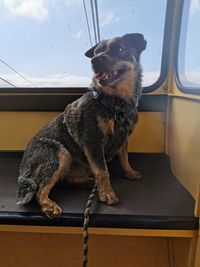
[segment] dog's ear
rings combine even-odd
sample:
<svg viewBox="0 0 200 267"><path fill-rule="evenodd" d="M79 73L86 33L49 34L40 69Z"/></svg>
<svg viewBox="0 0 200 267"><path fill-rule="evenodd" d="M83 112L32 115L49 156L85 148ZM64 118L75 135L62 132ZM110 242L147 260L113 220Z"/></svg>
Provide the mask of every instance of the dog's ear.
<svg viewBox="0 0 200 267"><path fill-rule="evenodd" d="M139 33L130 33L132 34L127 34L123 36L123 38L125 42L128 46L129 47L131 46L135 48L139 55L140 55L143 50L145 50L147 42L145 41L147 40L145 40L143 35Z"/></svg>
<svg viewBox="0 0 200 267"><path fill-rule="evenodd" d="M94 56L94 52L95 48L99 45L97 44L91 48L87 51L85 52L85 56L90 57L88 58L92 58Z"/></svg>

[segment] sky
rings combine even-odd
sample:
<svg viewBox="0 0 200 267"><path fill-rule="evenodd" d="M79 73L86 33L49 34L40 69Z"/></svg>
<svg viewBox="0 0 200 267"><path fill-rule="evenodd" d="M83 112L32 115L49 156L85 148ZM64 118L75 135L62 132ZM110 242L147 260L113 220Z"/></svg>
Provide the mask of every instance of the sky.
<svg viewBox="0 0 200 267"><path fill-rule="evenodd" d="M92 73L89 59L83 55L91 46L89 38L83 4L83 0L0 0L0 7L1 12L0 21L0 32L1 36L0 53L0 58L26 77L34 84L38 87L88 86L90 84ZM142 33L147 41L147 48L143 53L141 59L144 74L143 85L149 85L156 81L159 76L160 70L162 51L166 4L166 0L128 0L124 1L118 0L98 0L98 5L100 28L101 40L123 35L127 33L136 32ZM0 62L0 77L4 78L11 82L18 87L32 85L18 75ZM199 0L192 0L192 16L199 18L200 10L200 4ZM85 0L90 24L91 33L94 46L94 35L91 15L90 0ZM193 66L193 62L190 57L190 64L195 70L199 67L198 62ZM0 86L9 86L4 83L0 81Z"/></svg>
<svg viewBox="0 0 200 267"><path fill-rule="evenodd" d="M185 70L181 78L186 85L191 83L192 82L194 87L199 87L200 85L200 52L199 48L200 44L200 36L199 32L200 22L200 0L192 0L189 13L188 23L185 48ZM183 54L184 52L184 39L182 43L181 41L179 57L179 68L181 71L181 58L184 58Z"/></svg>

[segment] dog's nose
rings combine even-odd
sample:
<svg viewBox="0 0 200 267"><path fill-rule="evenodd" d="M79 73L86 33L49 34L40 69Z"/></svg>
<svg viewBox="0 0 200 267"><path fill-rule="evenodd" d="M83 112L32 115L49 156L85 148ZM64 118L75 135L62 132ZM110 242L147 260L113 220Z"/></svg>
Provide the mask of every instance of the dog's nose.
<svg viewBox="0 0 200 267"><path fill-rule="evenodd" d="M93 57L91 61L92 65L99 64L100 64L106 60L106 56L104 55L102 55L98 56L100 55Z"/></svg>

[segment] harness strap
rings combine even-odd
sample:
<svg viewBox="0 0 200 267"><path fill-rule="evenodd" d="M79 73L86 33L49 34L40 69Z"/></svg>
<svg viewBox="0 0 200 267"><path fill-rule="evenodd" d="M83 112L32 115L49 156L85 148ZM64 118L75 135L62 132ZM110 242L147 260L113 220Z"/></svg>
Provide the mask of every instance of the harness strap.
<svg viewBox="0 0 200 267"><path fill-rule="evenodd" d="M104 94L93 90L92 93L94 98L102 104L107 110L113 114L115 121L122 122L126 120L128 120L129 117L132 116L135 111L135 109L131 109L130 111L124 112L123 112L115 107L111 105L110 104L108 100L106 99Z"/></svg>

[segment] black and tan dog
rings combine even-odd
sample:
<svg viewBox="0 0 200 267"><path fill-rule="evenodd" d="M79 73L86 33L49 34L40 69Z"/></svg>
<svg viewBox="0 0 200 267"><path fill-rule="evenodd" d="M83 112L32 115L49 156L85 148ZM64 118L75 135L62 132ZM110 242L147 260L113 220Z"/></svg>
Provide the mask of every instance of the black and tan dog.
<svg viewBox="0 0 200 267"><path fill-rule="evenodd" d="M90 181L91 177L95 177L100 201L104 202L110 205L117 203L119 200L111 186L106 163L117 154L126 177L130 179L139 179L141 176L138 172L132 169L128 162L127 145L127 141L128 137L133 130L138 119L137 109L138 101L141 95L142 90L141 85L141 69L139 61L141 52L146 48L146 42L142 34L134 33L103 41L87 51L85 55L91 59L92 66L94 73L93 81L90 87L90 91L85 94L80 98L67 106L64 112L59 115L39 131L39 132L31 141L28 145L23 157L20 167L20 172L18 180L18 204L24 204L29 202L35 196L43 212L50 217L57 217L61 215L61 208L49 198L50 191L59 179L66 178L69 182L80 183L84 183Z"/></svg>

